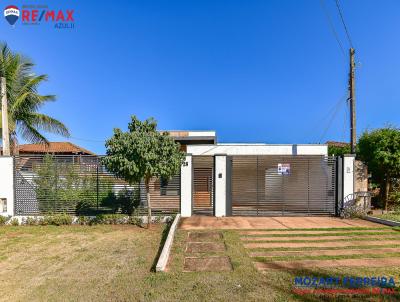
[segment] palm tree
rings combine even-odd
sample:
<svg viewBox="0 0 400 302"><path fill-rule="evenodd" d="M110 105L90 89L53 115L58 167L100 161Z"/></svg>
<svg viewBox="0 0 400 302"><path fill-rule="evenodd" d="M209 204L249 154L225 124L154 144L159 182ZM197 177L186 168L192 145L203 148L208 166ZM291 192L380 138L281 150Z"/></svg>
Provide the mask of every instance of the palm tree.
<svg viewBox="0 0 400 302"><path fill-rule="evenodd" d="M6 87L8 104L8 108L10 140L10 145L15 147L18 141L17 134L26 141L33 143L48 143L48 141L42 132L54 133L65 137L69 137L69 132L66 126L61 122L47 115L37 112L46 102L55 101L56 97L53 95L42 95L38 93L38 86L43 82L47 80L47 75L36 75L33 71L34 63L30 60L20 54L11 51L9 47L4 43L0 43L0 76L6 78ZM0 114L0 129L2 128Z"/></svg>

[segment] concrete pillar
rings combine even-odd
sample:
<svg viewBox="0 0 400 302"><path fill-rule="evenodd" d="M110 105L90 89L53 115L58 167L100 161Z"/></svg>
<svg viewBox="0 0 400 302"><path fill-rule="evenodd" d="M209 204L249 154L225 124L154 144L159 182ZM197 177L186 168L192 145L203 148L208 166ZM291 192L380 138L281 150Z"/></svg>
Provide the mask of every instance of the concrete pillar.
<svg viewBox="0 0 400 302"><path fill-rule="evenodd" d="M223 217L227 215L227 196L226 192L227 184L227 158L225 154L221 155L215 155L215 190L214 194L215 210L215 217Z"/></svg>
<svg viewBox="0 0 400 302"><path fill-rule="evenodd" d="M5 156L1 157L0 155L0 215L7 216L14 216L14 164L13 157L9 157Z"/></svg>
<svg viewBox="0 0 400 302"><path fill-rule="evenodd" d="M354 169L355 155L344 155L343 158L343 197L345 201L351 199L353 199L354 189Z"/></svg>
<svg viewBox="0 0 400 302"><path fill-rule="evenodd" d="M181 168L181 204L180 209L182 218L183 217L190 217L192 214L192 180L193 176L192 163L192 156L190 155L186 155L185 161Z"/></svg>

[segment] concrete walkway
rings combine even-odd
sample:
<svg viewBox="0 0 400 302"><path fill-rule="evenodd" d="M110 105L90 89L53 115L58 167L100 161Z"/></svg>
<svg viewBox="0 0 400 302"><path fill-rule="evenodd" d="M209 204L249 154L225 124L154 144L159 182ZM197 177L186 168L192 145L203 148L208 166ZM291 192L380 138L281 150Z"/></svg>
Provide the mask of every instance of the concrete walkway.
<svg viewBox="0 0 400 302"><path fill-rule="evenodd" d="M359 219L343 219L332 217L223 217L221 218L209 216L198 216L197 215L187 218L182 218L179 228L187 230L218 229L278 229L311 228L335 228L358 227L371 227L378 228L383 227L383 225Z"/></svg>

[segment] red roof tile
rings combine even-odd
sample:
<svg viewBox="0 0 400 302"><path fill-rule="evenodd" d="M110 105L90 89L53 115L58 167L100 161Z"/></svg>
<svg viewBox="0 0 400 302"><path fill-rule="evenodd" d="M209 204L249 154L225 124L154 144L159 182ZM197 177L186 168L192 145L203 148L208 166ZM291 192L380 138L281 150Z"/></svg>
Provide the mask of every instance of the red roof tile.
<svg viewBox="0 0 400 302"><path fill-rule="evenodd" d="M81 147L69 142L50 142L47 144L23 144L19 146L19 153L61 153L66 154L64 153L74 154L95 155L94 153Z"/></svg>

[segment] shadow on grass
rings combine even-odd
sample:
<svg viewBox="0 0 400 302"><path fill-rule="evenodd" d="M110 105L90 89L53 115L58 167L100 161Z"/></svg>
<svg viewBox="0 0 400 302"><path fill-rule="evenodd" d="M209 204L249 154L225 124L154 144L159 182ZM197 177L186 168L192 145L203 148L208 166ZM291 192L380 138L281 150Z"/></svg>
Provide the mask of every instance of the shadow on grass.
<svg viewBox="0 0 400 302"><path fill-rule="evenodd" d="M325 278L325 280L330 277L342 279L349 278L365 277L359 275L357 276L352 273L347 274L343 273L324 271L313 269L307 269L291 270L289 271L283 267L280 270L289 274L292 283L289 285L292 297L299 301L400 301L400 296L398 283L394 289L395 294L332 294L314 293L298 294L293 291L295 289L294 282L295 277ZM354 286L347 284L340 283L340 286L324 287L318 287L312 286L308 287L304 287L304 289L311 290L316 288L323 289L327 288L330 289L362 289L371 288L371 286ZM288 288L272 282L268 281L266 283L279 292L287 292ZM376 277L382 277L378 273ZM373 286L374 288L380 286ZM392 277L387 275L386 277Z"/></svg>
<svg viewBox="0 0 400 302"><path fill-rule="evenodd" d="M169 231L174 220L175 219L172 219L165 223L165 226L163 231L162 234L158 250L156 256L153 261L150 271L152 272L156 272L156 267L157 263L162 251L166 240L168 236Z"/></svg>
<svg viewBox="0 0 400 302"><path fill-rule="evenodd" d="M272 296L274 292L279 295L275 299L277 301L361 301L400 301L399 286L399 276L397 268L362 268L358 269L350 268L317 268L313 267L289 270L282 266L277 266L277 269L269 269L262 272L258 272L257 276L260 276L253 282L259 287L268 288L271 293L270 300L274 299ZM393 277L395 280L394 294L390 293L382 294L376 294L375 292L368 294L335 293L317 292L295 292L296 288L304 289L295 285L295 277L309 277L326 278L333 277L342 280L346 277L350 278L365 277L380 277L384 276L388 278ZM236 269L243 267L247 270L251 270L250 265L254 270L253 276L256 276L254 265L254 258L250 257L247 250L241 244L240 235L234 233L230 236L229 247L228 251L233 249L238 252L234 255L233 260L239 264ZM340 281L339 286L332 287L345 290L349 289L353 290L355 287L350 286L349 283L344 284ZM371 286L361 286L357 287L362 290L366 289L370 290ZM331 287L322 285L318 289L331 288ZM309 290L316 287L303 287ZM374 288L379 286L373 286Z"/></svg>

